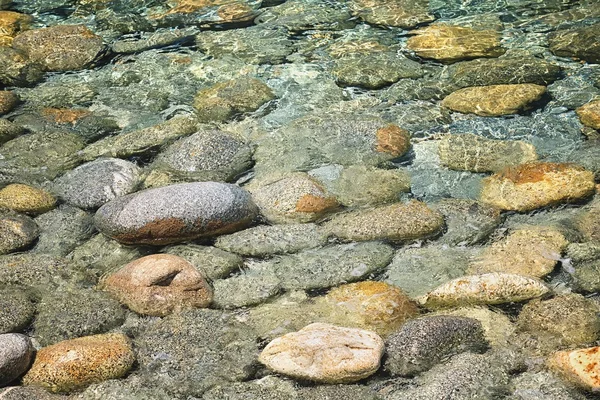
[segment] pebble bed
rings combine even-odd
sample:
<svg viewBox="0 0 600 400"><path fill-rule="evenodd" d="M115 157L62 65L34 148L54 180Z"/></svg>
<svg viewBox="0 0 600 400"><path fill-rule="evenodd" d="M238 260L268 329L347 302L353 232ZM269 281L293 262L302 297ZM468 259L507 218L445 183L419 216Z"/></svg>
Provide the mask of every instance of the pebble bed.
<svg viewBox="0 0 600 400"><path fill-rule="evenodd" d="M597 398L600 387L600 0L340 0L0 0L0 399L5 400L339 400L577 400Z"/></svg>

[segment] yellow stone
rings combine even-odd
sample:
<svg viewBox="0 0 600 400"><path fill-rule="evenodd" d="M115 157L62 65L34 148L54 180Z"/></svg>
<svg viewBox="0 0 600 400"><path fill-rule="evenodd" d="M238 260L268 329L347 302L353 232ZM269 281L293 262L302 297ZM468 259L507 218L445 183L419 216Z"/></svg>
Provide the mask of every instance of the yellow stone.
<svg viewBox="0 0 600 400"><path fill-rule="evenodd" d="M600 100L595 100L584 105L580 107L576 111L582 124L597 130L600 130Z"/></svg>
<svg viewBox="0 0 600 400"><path fill-rule="evenodd" d="M531 276L540 278L552 272L562 252L569 243L555 227L532 226L513 231L510 235L486 248L483 252L470 266L467 272L471 274L477 274L491 272L503 272Z"/></svg>
<svg viewBox="0 0 600 400"><path fill-rule="evenodd" d="M407 41L407 47L421 57L433 59L443 62L452 62L483 57L497 57L504 54L505 50L500 46L500 37L497 31L490 30L477 30L472 28L439 24L441 25L433 25L410 32L413 36Z"/></svg>
<svg viewBox="0 0 600 400"><path fill-rule="evenodd" d="M331 291L322 299L338 307L343 308L348 318L353 321L350 325L346 321L345 326L352 326L374 331L383 336L387 336L401 326L406 320L416 317L419 313L417 305L397 287L383 282L371 281L366 281L339 286Z"/></svg>
<svg viewBox="0 0 600 400"><path fill-rule="evenodd" d="M32 16L11 11L0 11L0 46L11 46L13 38L19 33L28 29L30 24L33 20Z"/></svg>
<svg viewBox="0 0 600 400"><path fill-rule="evenodd" d="M494 85L464 88L454 92L447 96L442 102L442 106L454 111L465 113L470 113L482 116L497 116L515 114L522 110L526 109L530 104L540 99L546 91L546 87L534 84L514 84L510 85Z"/></svg>
<svg viewBox="0 0 600 400"><path fill-rule="evenodd" d="M23 184L11 184L0 190L0 207L8 208L18 212L37 214L43 213L52 209L56 204L56 199L49 193L47 191Z"/></svg>
<svg viewBox="0 0 600 400"><path fill-rule="evenodd" d="M587 348L570 351L561 351L554 354L548 359L548 366L553 370L559 373L568 381L590 391L596 391L600 390L600 347Z"/></svg>

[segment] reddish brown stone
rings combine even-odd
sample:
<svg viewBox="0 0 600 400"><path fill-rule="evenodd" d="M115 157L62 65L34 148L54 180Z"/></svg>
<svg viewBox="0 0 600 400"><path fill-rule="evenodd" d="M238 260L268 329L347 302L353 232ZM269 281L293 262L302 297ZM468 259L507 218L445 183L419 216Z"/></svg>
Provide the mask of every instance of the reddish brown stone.
<svg viewBox="0 0 600 400"><path fill-rule="evenodd" d="M58 124L76 124L78 120L82 118L91 114L91 112L87 110L81 109L69 109L47 108L42 109L42 114L49 120Z"/></svg>
<svg viewBox="0 0 600 400"><path fill-rule="evenodd" d="M112 294L121 302L137 313L146 315L159 316L164 316L180 309L199 307L207 307L212 300L212 290L201 273L191 264L181 257L165 254L157 254L140 258L126 265L118 271L110 275L102 282L101 287Z"/></svg>
<svg viewBox="0 0 600 400"><path fill-rule="evenodd" d="M410 134L406 131L395 125L389 125L378 129L376 133L377 143L376 151L390 154L395 157L399 157L407 152L410 146Z"/></svg>

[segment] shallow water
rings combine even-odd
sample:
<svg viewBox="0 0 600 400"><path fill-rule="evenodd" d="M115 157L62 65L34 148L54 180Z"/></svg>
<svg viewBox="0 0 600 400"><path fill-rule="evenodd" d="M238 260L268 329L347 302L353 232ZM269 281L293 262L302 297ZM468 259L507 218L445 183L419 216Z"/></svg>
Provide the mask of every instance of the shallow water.
<svg viewBox="0 0 600 400"><path fill-rule="evenodd" d="M511 399L592 399L600 388L597 349L600 339L600 132L600 2L596 0L414 0L0 0L0 398L5 399Z"/></svg>

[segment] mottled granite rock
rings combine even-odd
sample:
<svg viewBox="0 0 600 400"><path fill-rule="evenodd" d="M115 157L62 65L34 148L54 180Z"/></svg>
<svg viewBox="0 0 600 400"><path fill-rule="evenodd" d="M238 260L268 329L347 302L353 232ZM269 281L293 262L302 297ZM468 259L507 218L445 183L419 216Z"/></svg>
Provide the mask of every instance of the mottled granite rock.
<svg viewBox="0 0 600 400"><path fill-rule="evenodd" d="M588 26L571 30L562 30L550 33L548 38L550 50L557 56L568 57L575 57L591 63L600 63L600 45L596 39L600 33L600 23Z"/></svg>
<svg viewBox="0 0 600 400"><path fill-rule="evenodd" d="M486 57L497 57L504 54L505 50L501 47L499 33L493 30L480 30L458 26L442 24L437 24L409 32L414 35L406 43L408 49L415 52L418 56L448 63L464 60Z"/></svg>
<svg viewBox="0 0 600 400"><path fill-rule="evenodd" d="M58 25L56 26L26 31L15 37L13 41L13 48L26 54L31 62L38 63L47 71L59 71L80 70L88 67L104 48L102 38L96 35L83 25Z"/></svg>
<svg viewBox="0 0 600 400"><path fill-rule="evenodd" d="M491 140L472 134L463 134L461 135L448 135L441 140L438 148L440 159L443 165L451 169L478 172L496 172L505 168L537 160L537 156L534 145L521 141L513 141Z"/></svg>
<svg viewBox="0 0 600 400"><path fill-rule="evenodd" d="M600 388L600 378L598 370L598 364L600 361L600 347L592 347L588 348L582 348L569 351L561 351L554 354L548 359L547 363L550 369L558 373L568 382L588 391L594 392Z"/></svg>
<svg viewBox="0 0 600 400"><path fill-rule="evenodd" d="M19 98L13 91L3 90L0 93L0 115L6 114L11 111L16 107L19 102Z"/></svg>
<svg viewBox="0 0 600 400"><path fill-rule="evenodd" d="M441 244L456 245L472 245L486 240L487 238L501 222L501 217L499 209L473 200L449 198L430 204L430 207L442 214L445 220L446 230L438 240Z"/></svg>
<svg viewBox="0 0 600 400"><path fill-rule="evenodd" d="M42 66L38 64L30 62L26 56L20 52L10 47L0 46L0 83L11 86L31 86L40 81L43 77Z"/></svg>
<svg viewBox="0 0 600 400"><path fill-rule="evenodd" d="M51 210L56 205L56 199L48 192L39 188L21 184L10 184L0 190L0 208L8 208L18 212L34 214L40 214Z"/></svg>
<svg viewBox="0 0 600 400"><path fill-rule="evenodd" d="M19 125L12 122L6 119L0 119L0 145L24 133L25 133L25 129Z"/></svg>
<svg viewBox="0 0 600 400"><path fill-rule="evenodd" d="M256 18L254 22L259 25L280 27L284 27L290 31L295 32L309 30L342 30L351 28L355 26L356 22L351 19L351 14L345 9L341 7L336 7L329 3L321 0L292 0L268 8Z"/></svg>
<svg viewBox="0 0 600 400"><path fill-rule="evenodd" d="M248 192L234 185L214 182L202 182L198 183L181 184L146 190L118 198L104 205L95 213L95 226L103 233L123 243L136 244L165 244L190 240L199 237L230 233L248 225L257 216L258 210L252 201Z"/></svg>
<svg viewBox="0 0 600 400"><path fill-rule="evenodd" d="M53 392L69 392L84 388L88 385L106 380L119 378L126 374L133 365L135 358L131 342L125 335L116 333L83 337L65 341L43 348L37 352L34 363L23 379L24 385L35 385L42 386Z"/></svg>
<svg viewBox="0 0 600 400"><path fill-rule="evenodd" d="M0 212L0 254L4 254L11 253L24 248L30 245L36 240L39 235L39 228L35 221L29 217L11 212Z"/></svg>
<svg viewBox="0 0 600 400"><path fill-rule="evenodd" d="M299 331L282 336L270 342L260 354L259 361L276 372L296 378L326 383L345 383L358 381L371 375L378 370L384 350L384 342L379 336L372 332L358 329L340 327L333 325L317 323L307 326Z"/></svg>
<svg viewBox="0 0 600 400"><path fill-rule="evenodd" d="M515 114L529 107L531 104L540 99L547 89L544 86L531 84L516 84L514 85L496 85L464 88L454 92L444 98L442 105L454 111L465 113L471 113L482 116L498 116L511 114Z"/></svg>
<svg viewBox="0 0 600 400"><path fill-rule="evenodd" d="M32 299L21 287L15 286L7 286L0 289L0 333L20 332L27 327L36 312L36 308L32 301Z"/></svg>
<svg viewBox="0 0 600 400"><path fill-rule="evenodd" d="M39 253L45 253L60 256L65 256L77 247L82 244L94 234L95 230L93 222L93 214L77 208L64 204L51 211L36 217L35 221L40 228L40 234L33 251Z"/></svg>
<svg viewBox="0 0 600 400"><path fill-rule="evenodd" d="M429 369L444 360L454 355L464 352L480 353L485 351L488 347L481 323L475 319L455 316L441 315L423 317L406 322L401 328L386 339L386 352L388 356L385 362L385 369L394 375L413 376Z"/></svg>
<svg viewBox="0 0 600 400"><path fill-rule="evenodd" d="M207 246L203 246L195 244L181 244L177 245L168 246L162 250L164 253L175 255L185 259L194 265L196 269L204 273L206 277L212 280L225 278L243 267L243 259L238 255L215 247ZM240 231L245 232L246 230Z"/></svg>
<svg viewBox="0 0 600 400"><path fill-rule="evenodd" d="M329 234L343 239L359 241L382 239L397 241L404 241L418 239L433 236L440 232L444 224L442 215L431 209L424 203L416 201L412 201L408 203L397 203L364 210L353 211L346 213L336 214L323 224L323 229Z"/></svg>
<svg viewBox="0 0 600 400"><path fill-rule="evenodd" d="M95 209L116 198L124 196L135 191L141 180L142 176L142 170L134 164L124 160L109 158L107 159L99 159L82 165L56 179L53 183L53 191L67 203L83 209Z"/></svg>
<svg viewBox="0 0 600 400"><path fill-rule="evenodd" d="M11 333L6 334L0 334L0 386L4 386L22 375L28 368L34 355L34 348L29 337L21 334Z"/></svg>

